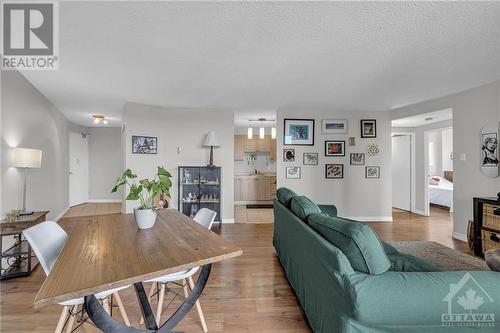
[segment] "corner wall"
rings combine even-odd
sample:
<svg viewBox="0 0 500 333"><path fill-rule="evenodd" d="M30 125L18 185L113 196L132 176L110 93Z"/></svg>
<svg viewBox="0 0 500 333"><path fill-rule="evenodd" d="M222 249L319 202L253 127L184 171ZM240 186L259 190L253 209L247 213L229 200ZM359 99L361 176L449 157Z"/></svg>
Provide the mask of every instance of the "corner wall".
<svg viewBox="0 0 500 333"><path fill-rule="evenodd" d="M277 187L289 187L300 195L305 195L317 203L324 204L336 204L340 216L366 221L392 221L391 125L389 112L343 112L300 110L277 110ZM315 119L315 137L314 146L283 146L283 126L285 118ZM348 119L348 134L321 134L321 119ZM325 140L346 140L346 157L325 157ZM377 138L371 139L360 137L360 119L377 119ZM344 164L344 179L325 179L325 163L332 164ZM301 166L301 179L285 179L285 166ZM365 179L365 166L376 166L381 166L381 179ZM350 165L349 154L355 152L365 153L366 165L364 166ZM317 152L319 156L319 165L303 165L303 152ZM283 148L295 148L295 162L283 162ZM379 145L380 153L374 157L369 157L366 153L367 147L371 142ZM347 144L349 136L355 136L357 145L351 147Z"/></svg>
<svg viewBox="0 0 500 333"><path fill-rule="evenodd" d="M454 238L465 240L468 220L472 218L472 197L495 196L500 189L500 177L494 178L485 177L480 171L480 131L483 125L500 122L500 80L495 82L449 96L392 110L391 115L392 119L397 119L428 112L449 108L453 108L453 150L455 158L453 162L454 174ZM467 159L463 162L459 156L464 153Z"/></svg>
<svg viewBox="0 0 500 333"><path fill-rule="evenodd" d="M171 194L170 207L178 208L178 166L187 165L207 165L209 157L209 149L201 146L209 130L214 130L222 146L214 149L214 163L222 168L222 216L223 222L228 223L234 222L234 115L233 111L223 110L192 109L155 106L133 103L126 103L123 121L125 129L124 140L125 169L130 168L141 177L152 177L158 165L164 166L173 176L173 183ZM132 135L154 136L158 138L157 146L158 154L154 155L131 154L131 145ZM137 204L126 200L125 211L129 214ZM177 148L182 148L179 154Z"/></svg>

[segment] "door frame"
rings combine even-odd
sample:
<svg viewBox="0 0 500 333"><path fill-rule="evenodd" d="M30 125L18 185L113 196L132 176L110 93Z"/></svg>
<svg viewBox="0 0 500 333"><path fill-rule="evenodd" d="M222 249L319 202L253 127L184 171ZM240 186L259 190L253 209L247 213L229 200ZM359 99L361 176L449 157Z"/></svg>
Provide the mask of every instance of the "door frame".
<svg viewBox="0 0 500 333"><path fill-rule="evenodd" d="M88 138L89 134L80 132L70 131L68 137L68 194L68 206L71 207L83 204L89 201L90 195L89 196L90 186L90 161L89 142ZM71 134L76 134L81 136L82 138L85 136L87 143L87 192L85 195L86 201L79 203L72 203L71 196L71 162L72 164L71 157Z"/></svg>
<svg viewBox="0 0 500 333"><path fill-rule="evenodd" d="M410 136L410 183L411 181L410 188L410 212L413 213L421 214L421 212L417 211L415 206L416 188L416 171L415 173L416 167L416 133L412 132L403 132L400 131L396 132L391 132L391 154L392 152L392 135L405 135ZM392 159L391 162L392 164Z"/></svg>

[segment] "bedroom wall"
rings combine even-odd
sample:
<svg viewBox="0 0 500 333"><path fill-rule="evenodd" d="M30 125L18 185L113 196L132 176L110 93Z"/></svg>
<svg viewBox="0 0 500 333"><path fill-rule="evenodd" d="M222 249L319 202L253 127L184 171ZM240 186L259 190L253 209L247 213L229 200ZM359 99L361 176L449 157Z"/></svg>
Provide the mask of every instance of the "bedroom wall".
<svg viewBox="0 0 500 333"><path fill-rule="evenodd" d="M392 210L391 127L389 112L337 112L325 110L277 110L277 183L278 187L286 186L320 204L336 204L340 216L367 221L392 221ZM284 118L315 119L315 137L314 146L283 146L283 130ZM366 165L381 166L381 179L365 179L365 166L349 166L349 154L355 152L366 152L369 143L376 143L380 149L380 153L374 157L365 156ZM321 119L348 119L348 134L321 134ZM326 157L324 153L324 142L329 139L346 140L346 157ZM371 139L360 137L360 119L377 119L377 138ZM325 179L325 163L338 163L344 164L344 179ZM301 179L285 179L285 166L301 166ZM320 155L318 165L303 165L303 152L316 152ZM283 162L283 151L284 147L295 149L295 162ZM347 144L349 136L355 136L357 145L351 147Z"/></svg>
<svg viewBox="0 0 500 333"><path fill-rule="evenodd" d="M498 123L500 119L500 80L456 94L392 110L391 115L393 120L427 112L449 108L453 109L453 149L455 158L453 162L454 174L454 195L453 238L465 240L466 238L468 220L472 218L472 198L478 196L486 196L495 197L500 188L500 177L494 178L485 177L480 171L479 163L480 149L480 129L487 124Z"/></svg>

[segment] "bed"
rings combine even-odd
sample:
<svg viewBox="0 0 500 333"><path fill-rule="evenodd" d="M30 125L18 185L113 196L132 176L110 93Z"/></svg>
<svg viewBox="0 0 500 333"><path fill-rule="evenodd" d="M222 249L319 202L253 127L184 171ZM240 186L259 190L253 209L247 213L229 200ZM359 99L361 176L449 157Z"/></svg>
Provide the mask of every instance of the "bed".
<svg viewBox="0 0 500 333"><path fill-rule="evenodd" d="M453 182L440 176L440 180L437 185L434 181L434 184L429 184L429 203L438 205L448 207L451 214L453 211Z"/></svg>

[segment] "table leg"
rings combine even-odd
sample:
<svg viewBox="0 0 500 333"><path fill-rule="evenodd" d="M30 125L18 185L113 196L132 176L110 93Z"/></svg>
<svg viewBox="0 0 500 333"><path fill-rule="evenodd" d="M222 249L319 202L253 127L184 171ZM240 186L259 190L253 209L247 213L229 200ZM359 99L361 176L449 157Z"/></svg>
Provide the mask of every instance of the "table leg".
<svg viewBox="0 0 500 333"><path fill-rule="evenodd" d="M142 312L145 319L147 330L144 330L126 326L110 317L96 299L94 295L85 297L85 307L89 316L96 326L104 332L108 333L173 333L173 330L192 308L201 295L209 277L211 269L211 263L202 267L199 277L191 292L174 314L162 325L158 328L156 324L150 304L142 283L138 283L134 284Z"/></svg>

